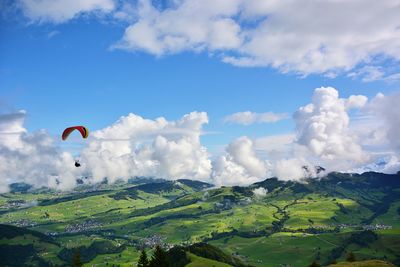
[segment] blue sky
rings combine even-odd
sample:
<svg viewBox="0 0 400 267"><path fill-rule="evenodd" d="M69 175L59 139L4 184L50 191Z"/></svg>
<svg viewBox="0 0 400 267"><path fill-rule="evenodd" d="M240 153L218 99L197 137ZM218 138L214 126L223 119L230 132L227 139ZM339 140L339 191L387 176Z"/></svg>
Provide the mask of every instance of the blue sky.
<svg viewBox="0 0 400 267"><path fill-rule="evenodd" d="M207 113L209 123L204 123L201 113L194 115L193 121L201 121L200 145L196 143L196 137L183 135L181 140L192 139L194 155L204 148L212 155L212 167L206 167L206 175L221 172L215 180L220 182L231 166L240 166L242 182L264 175L271 164L259 159L252 151L263 154L262 137L293 135L282 145L303 146L310 151L300 156L313 165L312 159L324 162L349 154L354 155L348 162L360 162L353 167L372 163L377 158L365 149L375 146L389 155L397 155L397 143L390 138L399 128L394 115L398 109L388 108L390 100L398 97L400 82L400 41L398 35L399 20L397 10L386 3L338 3L330 0L323 4L312 2L301 15L297 11L299 3L279 3L275 1L201 1L195 0L165 1L162 8L156 1L94 0L89 3L77 1L21 0L3 2L0 29L0 114L16 113L25 109L24 122L18 121L1 126L5 129L24 128L32 135L43 129L56 140L66 126L83 124L99 136L107 136L106 129L121 117L133 113L147 119L165 118L170 122L177 121L184 115L194 111ZM310 123L326 115L315 110L293 120L292 115L311 102L316 107L332 103L341 107L335 117L337 121L321 121L327 128L343 124L343 130L323 133L321 137L310 131ZM261 117L262 113L286 114L287 118L273 122L263 122L243 124L224 121L228 115L246 111ZM387 122L395 128L387 127L387 132L371 131L369 135L360 133L378 122ZM327 136L327 140L342 140L337 143L315 147L315 141ZM251 163L238 160L234 153L247 150ZM354 147L352 151L332 151L332 146ZM173 141L160 125L159 135ZM285 163L280 162L276 167L271 167L272 174L279 173L278 167ZM75 154L84 153L84 144L78 143L83 150L73 150ZM329 7L331 11L322 16L315 16ZM354 125L346 123L347 116L356 121ZM353 95L363 95L350 105ZM159 172L164 175L174 175L163 169ZM332 87L337 90L326 89L314 90L321 87ZM343 170L348 167L352 164L339 165ZM378 11L387 12L383 18ZM178 177L188 174L183 170ZM221 161L213 160L222 155ZM379 93L383 93L382 97L374 97ZM218 162L225 162L221 168Z"/></svg>
<svg viewBox="0 0 400 267"><path fill-rule="evenodd" d="M99 129L111 124L120 117L131 112L147 118L165 117L172 120L192 111L206 111L210 118L210 124L205 127L207 131L218 133L203 138L207 145L225 144L234 138L243 135L258 136L285 133L293 130L293 123L289 120L271 124L255 125L248 127L223 123L223 117L235 112L245 111L262 112L284 112L293 113L298 107L308 103L315 88L323 86L332 86L338 89L344 98L352 94L361 94L371 97L380 92L389 92L397 90L399 84L380 81L365 83L359 79L346 77L342 75L334 79L312 74L305 77L291 73L283 74L273 68L263 67L246 68L233 66L220 61L217 56L213 56L206 52L187 52L180 54L157 57L141 52L130 52L109 49L124 32L123 26L85 18L78 18L69 23L57 25L47 23L41 24L28 24L27 19L22 16L18 18L3 19L1 26L1 78L0 83L2 103L9 109L23 109L28 111L26 126L29 130L47 129L52 134L59 134L64 127L73 124L85 124L91 129ZM48 36L56 31L55 36Z"/></svg>

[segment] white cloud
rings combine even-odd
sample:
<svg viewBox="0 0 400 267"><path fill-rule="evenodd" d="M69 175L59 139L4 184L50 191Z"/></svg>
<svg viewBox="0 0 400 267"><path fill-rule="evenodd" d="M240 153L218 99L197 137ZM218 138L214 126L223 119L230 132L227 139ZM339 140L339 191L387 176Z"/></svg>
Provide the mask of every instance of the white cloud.
<svg viewBox="0 0 400 267"><path fill-rule="evenodd" d="M292 158L290 159L285 159L279 160L275 163L274 168L274 175L280 179L285 180L298 180L309 176L316 177L316 173L306 173L304 167L310 165L304 159Z"/></svg>
<svg viewBox="0 0 400 267"><path fill-rule="evenodd" d="M354 116L350 122L349 127L353 133L357 136L360 141L361 145L370 149L377 150L383 150L381 149L387 150L388 144L386 139L385 126L382 121L378 119L375 115L370 114L370 112L366 112L366 113L362 115Z"/></svg>
<svg viewBox="0 0 400 267"><path fill-rule="evenodd" d="M193 112L184 116L179 121L168 121L161 117L154 120L145 119L133 113L121 118L111 126L91 133L94 138L82 152L82 166L92 173L93 182L100 182L105 176L111 182L121 178L125 180L135 176L153 176L171 179L186 178L205 180L209 179L211 171L211 165L206 148L200 144L200 136L202 132L202 125L208 122L207 114L203 112Z"/></svg>
<svg viewBox="0 0 400 267"><path fill-rule="evenodd" d="M124 1L119 9L114 12L113 17L118 20L130 22L133 22L138 16L137 8L135 4L134 3L126 2Z"/></svg>
<svg viewBox="0 0 400 267"><path fill-rule="evenodd" d="M81 153L81 168L75 168L73 155L61 150L53 138L44 131L29 133L23 128L25 113L24 111L0 116L0 191L5 192L8 188L8 184L15 182L26 182L37 187L44 186L64 190L73 188L76 184L76 178L84 174L88 176L88 183L100 182L106 177L110 183L120 179L126 180L135 176L155 176L169 179L188 178L200 180L208 180L211 173L211 164L206 148L199 143L203 125L208 122L207 114L203 112L193 112L176 121L168 121L163 118L149 120L133 114L123 117L112 125L101 130L93 131Z"/></svg>
<svg viewBox="0 0 400 267"><path fill-rule="evenodd" d="M128 27L121 41L114 45L113 47L132 51L139 50L160 56L164 54L176 53L189 50L194 51L200 51L204 49L212 51L217 50L234 49L239 47L242 41L239 35L240 27L232 17L239 11L239 0L226 1L222 0L204 0L200 1L196 0L181 1L177 8L171 8L161 11L154 7L150 0L140 0L138 6L138 21Z"/></svg>
<svg viewBox="0 0 400 267"><path fill-rule="evenodd" d="M216 159L213 163L212 181L214 185L218 186L227 185L225 186L240 185L248 185L262 180L262 178L249 175L249 174L244 167L240 165L235 162L228 156L222 156Z"/></svg>
<svg viewBox="0 0 400 267"><path fill-rule="evenodd" d="M213 164L213 180L218 185L249 184L263 179L272 175L284 180L299 180L305 177L318 177L324 174L319 172L316 166L321 166L330 171L345 171L357 169L366 169L362 166L379 166L371 163L389 152L380 152L376 150L389 142L393 154L400 150L400 143L397 137L400 136L400 123L396 103L400 102L399 93L388 96L380 94L368 103L368 97L361 95L352 95L347 98L340 98L337 90L330 87L322 87L315 90L311 103L300 108L294 115L294 120L296 124L296 133L276 136L268 136L251 140L246 137L242 137L229 144L226 150L226 154L217 159ZM395 172L398 167L397 156L392 156L385 167L380 166L376 171ZM356 109L354 121L351 125L349 113L352 109Z"/></svg>
<svg viewBox="0 0 400 267"><path fill-rule="evenodd" d="M382 158L379 158L375 161L362 167L349 170L349 172L354 173L361 173L371 171L379 172L383 173L394 174L400 171L400 159L398 156L394 155L389 155Z"/></svg>
<svg viewBox="0 0 400 267"><path fill-rule="evenodd" d="M290 0L284 1L233 0L229 1L219 0L215 1L205 0L181 0L163 10L156 9L149 0L140 0L139 18L127 28L123 37L114 47L131 51L144 51L158 56L185 51L221 51L220 55L223 61L238 66L271 66L283 72L293 72L302 74L321 73L331 76L341 72L348 72L363 64L367 66L349 75L361 76L363 80L370 81L382 78L385 70L380 68L372 67L382 56L396 61L400 60L400 40L398 36L400 5L398 0L379 1L367 0L338 1L334 0L321 1L313 0L305 4L301 1Z"/></svg>
<svg viewBox="0 0 400 267"><path fill-rule="evenodd" d="M361 113L353 118L350 125L351 130L356 134L361 141L361 144L368 150L372 157L372 162L379 161L381 157L400 153L400 142L398 139L400 132L400 120L398 114L400 114L400 109L397 104L400 100L400 93L396 92L391 94L385 95L380 93L365 105Z"/></svg>
<svg viewBox="0 0 400 267"><path fill-rule="evenodd" d="M246 185L265 179L268 173L268 163L260 159L256 154L254 150L253 143L248 137L240 137L228 145L225 155L219 157L213 164L213 168L212 177L214 184L218 186L223 185Z"/></svg>
<svg viewBox="0 0 400 267"><path fill-rule="evenodd" d="M231 156L233 161L244 167L248 172L251 176L261 177L266 174L266 167L264 162L257 157L254 151L253 142L249 138L245 137L240 137L228 145L227 150L226 148L227 153Z"/></svg>
<svg viewBox="0 0 400 267"><path fill-rule="evenodd" d="M359 109L365 106L368 100L369 99L365 96L361 95L351 95L345 102L346 109Z"/></svg>
<svg viewBox="0 0 400 267"><path fill-rule="evenodd" d="M400 73L393 73L391 74L386 77L385 76L385 81L390 82L395 82L400 80Z"/></svg>
<svg viewBox="0 0 400 267"><path fill-rule="evenodd" d="M106 177L110 183L120 179L124 180L136 176L152 176L170 179L188 178L212 182L216 185L247 185L274 176L284 180L298 180L304 177L317 177L318 173L314 167L320 165L329 171L372 170L395 173L399 168L400 134L399 104L400 94L385 95L379 94L369 102L365 96L353 95L347 98L340 98L337 90L330 87L322 87L315 90L311 103L300 108L294 115L297 133L262 137L253 140L247 137L238 138L227 145L224 152L211 163L209 152L200 142L203 126L209 122L206 112L192 112L175 121L169 121L162 117L152 120L133 114L126 115L108 127L92 132L80 154L82 167L74 168L74 160L71 154L63 151L51 136L44 131L29 133L24 127L25 111L0 115L0 192L8 191L8 184L15 182L26 182L36 187L45 186L64 190L73 188L78 177L82 175L88 176L88 183L100 182ZM351 125L349 113L350 109L356 109L357 113ZM378 159L390 155L385 158L385 164L381 164Z"/></svg>
<svg viewBox="0 0 400 267"><path fill-rule="evenodd" d="M337 90L330 87L322 87L315 90L311 104L301 107L294 115L294 119L296 124L297 136L297 143L306 148L310 155L316 158L323 163L317 163L335 170L342 170L354 165L361 164L368 160L368 156L363 150L356 135L349 130L349 123L350 119L348 113L349 108L365 106L366 98L362 96L352 96L347 99L341 99Z"/></svg>
<svg viewBox="0 0 400 267"><path fill-rule="evenodd" d="M286 113L276 113L270 112L262 113L258 113L247 111L243 112L239 112L226 116L224 119L225 122L235 123L244 125L248 125L256 123L271 123L275 122L289 118L288 114Z"/></svg>
<svg viewBox="0 0 400 267"><path fill-rule="evenodd" d="M3 193L8 190L8 184L15 182L23 182L31 184L37 187L46 186L61 189L69 189L75 186L75 179L79 171L73 166L74 160L70 153L63 152L56 147L52 138L43 130L32 134L28 133L23 126L25 115L24 110L16 113L0 115L0 189Z"/></svg>
<svg viewBox="0 0 400 267"><path fill-rule="evenodd" d="M255 139L254 142L255 149L258 150L272 151L276 150L278 151L287 150L289 145L293 143L294 140L295 142L295 135L290 133L290 134L275 135L262 137Z"/></svg>
<svg viewBox="0 0 400 267"><path fill-rule="evenodd" d="M108 13L114 10L115 5L113 0L42 0L19 0L19 3L24 14L33 21L43 22L62 23L72 19L84 13L91 13L95 12Z"/></svg>
<svg viewBox="0 0 400 267"><path fill-rule="evenodd" d="M61 32L55 30L53 31L52 31L47 34L47 38L50 39L56 36L57 35L61 34L59 33Z"/></svg>
<svg viewBox="0 0 400 267"><path fill-rule="evenodd" d="M295 134L284 134L282 135L277 135L260 137L253 140L254 142L254 147L255 151L260 158L268 159L269 162L272 167L271 174L280 178L281 173L277 173L275 167L277 163L283 159L285 159L293 157L294 147L295 143Z"/></svg>
<svg viewBox="0 0 400 267"><path fill-rule="evenodd" d="M382 141L387 141L391 146L394 151L400 152L400 138L399 140L400 132L400 107L399 103L400 99L400 93L396 91L396 93L386 96L380 93L374 98L368 106L369 112L374 115L376 120L380 123L375 126L375 132L379 131L381 134ZM376 128L381 124L382 127Z"/></svg>
<svg viewBox="0 0 400 267"><path fill-rule="evenodd" d="M382 68L382 67L369 66L365 66L360 69L350 73L346 76L351 77L361 77L361 80L364 82L370 82L378 80L381 80L384 76L385 74Z"/></svg>
<svg viewBox="0 0 400 267"><path fill-rule="evenodd" d="M295 134L284 134L280 135L266 136L254 139L254 148L258 155L262 155L269 158L271 160L276 160L288 157L292 153L292 149L295 138Z"/></svg>
<svg viewBox="0 0 400 267"><path fill-rule="evenodd" d="M266 196L268 191L266 188L260 187L258 188L257 188L253 190L253 194L257 197L261 197L261 198Z"/></svg>
<svg viewBox="0 0 400 267"><path fill-rule="evenodd" d="M189 51L194 52L204 51L217 56L224 62L238 66L247 67L262 66L275 68L283 72L293 72L301 75L322 74L327 77L334 77L344 72L350 77L357 77L366 82L378 80L397 81L399 76L381 63L386 60L397 64L400 59L400 38L398 37L400 5L400 0L377 1L373 0L352 0L346 1L328 0L324 1L312 0L305 5L302 1L214 0L190 0L166 1L164 6L160 9L158 1L140 0L132 2L111 0L18 0L18 6L31 21L36 22L64 23L82 15L106 14L117 22L129 23L121 39L114 44L111 48L132 51L142 51L159 56Z"/></svg>
<svg viewBox="0 0 400 267"><path fill-rule="evenodd" d="M26 112L23 110L19 110L21 111L15 113L5 114L0 115L0 142L1 146L5 147L10 150L22 149L23 148L21 140L21 135L27 132L23 125L24 121Z"/></svg>

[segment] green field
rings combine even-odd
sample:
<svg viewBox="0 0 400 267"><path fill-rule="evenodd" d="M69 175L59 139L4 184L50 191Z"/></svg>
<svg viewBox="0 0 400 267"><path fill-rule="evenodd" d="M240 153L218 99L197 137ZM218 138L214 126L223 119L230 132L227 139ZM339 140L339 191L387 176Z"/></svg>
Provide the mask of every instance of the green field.
<svg viewBox="0 0 400 267"><path fill-rule="evenodd" d="M0 195L0 223L27 228L44 234L53 241L26 234L19 234L12 238L1 237L0 246L25 249L32 244L36 254L27 258L28 262L42 261L58 265L67 264L74 250L82 250L85 266L132 266L137 260L141 246L151 248L157 242L167 247L205 242L222 249L227 255L235 255L244 262L256 266L278 266L284 264L295 266L306 266L314 261L324 264L334 260L343 261L350 250L360 259L380 259L398 264L400 257L400 200L397 186L375 185L382 182L365 178L335 174L322 181L310 181L306 184L270 180L248 187L228 187L204 190L201 184L197 187L192 184L181 182L162 182L133 185L126 184L105 185L95 190L87 186L75 192L65 193L46 191L32 191L24 193L9 193ZM190 253L191 263L187 266L228 266ZM251 190L263 185L270 192L263 198L255 197ZM106 244L107 249L101 249L98 244ZM375 234L368 236L368 230ZM338 186L338 179L343 182ZM365 232L367 240L363 241Z"/></svg>
<svg viewBox="0 0 400 267"><path fill-rule="evenodd" d="M188 267L202 267L206 266L215 267L229 267L232 266L225 263L223 263L213 260L212 260L205 258L200 257L193 254L189 254L189 256L192 262L186 265Z"/></svg>

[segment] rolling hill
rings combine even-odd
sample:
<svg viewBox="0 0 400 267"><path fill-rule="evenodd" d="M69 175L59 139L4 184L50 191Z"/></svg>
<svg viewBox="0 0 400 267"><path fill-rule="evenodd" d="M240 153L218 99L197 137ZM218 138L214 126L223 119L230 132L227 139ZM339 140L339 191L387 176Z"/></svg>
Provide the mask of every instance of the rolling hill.
<svg viewBox="0 0 400 267"><path fill-rule="evenodd" d="M347 253L353 252L358 260L378 259L400 265L400 173L392 175L368 172L360 174L331 173L320 179L307 179L300 182L286 181L270 178L246 187L227 187L215 188L206 183L188 180L169 181L158 179L141 178L126 184L102 185L90 186L83 184L73 192L57 192L46 189L34 189L24 185L14 185L11 193L0 195L0 240L2 260L10 266L61 266L70 264L73 253L79 250L86 266L131 266L138 260L139 250L143 247L151 251L155 244L162 244L167 250L178 246L183 247L189 261L187 266L204 266L205 262L220 262L222 266L274 266L286 264L293 266L307 266L314 261L324 265L345 260ZM196 252L192 247L200 247L207 244L207 251L214 251L217 256L207 253ZM266 195L255 194L254 189L265 188ZM21 257L17 257L9 251L20 251Z"/></svg>

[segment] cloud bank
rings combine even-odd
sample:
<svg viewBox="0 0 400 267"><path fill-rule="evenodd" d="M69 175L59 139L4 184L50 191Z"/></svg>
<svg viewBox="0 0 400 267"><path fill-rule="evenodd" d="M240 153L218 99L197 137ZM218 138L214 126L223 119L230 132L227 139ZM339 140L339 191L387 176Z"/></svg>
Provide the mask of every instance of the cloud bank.
<svg viewBox="0 0 400 267"><path fill-rule="evenodd" d="M218 186L225 185L247 185L274 176L284 180L294 180L322 175L315 166L322 166L329 171L354 171L358 172L374 170L390 173L399 171L400 145L398 137L400 133L399 109L397 104L400 100L399 93L388 96L380 94L370 100L361 95L353 95L346 98L341 98L338 91L331 87L323 87L315 89L310 103L299 108L293 115L296 131L289 134L252 139L245 136L237 138L227 145L224 152L212 159L205 146L200 143L204 125L210 121L206 112L192 112L183 116L177 120L168 120L162 117L154 119L147 119L132 113L122 117L110 126L93 132L80 152L81 168L74 168L74 157L60 147L60 142L43 130L32 133L28 132L24 126L26 111L0 115L0 192L7 192L9 183L24 182L39 187L43 186L63 190L67 190L76 186L76 179L85 175L85 183L100 183L106 178L110 183L138 176L147 176L171 179L186 178L211 182ZM350 111L356 111L362 122L351 123Z"/></svg>
<svg viewBox="0 0 400 267"><path fill-rule="evenodd" d="M72 189L75 185L75 178L78 174L73 165L74 160L71 154L64 152L56 146L53 139L44 131L39 131L32 134L27 132L23 125L26 114L24 110L10 114L0 115L0 192L4 192L8 191L8 184L15 182L24 182L39 187L43 186L61 189Z"/></svg>
<svg viewBox="0 0 400 267"><path fill-rule="evenodd" d="M301 107L294 113L293 118L296 128L295 133L276 136L268 136L252 140L247 137L240 137L227 146L225 155L219 157L213 165L213 178L216 185L225 184L230 185L237 184L244 185L259 181L273 175L284 180L297 180L306 177L315 177L323 175L324 171L318 170L317 166L322 166L328 171L351 171L358 172L375 170L390 173L399 171L398 157L391 154L398 155L399 141L395 136L399 136L400 126L399 117L395 114L400 114L394 106L399 100L399 94L388 96L378 94L375 98L368 102L368 98L362 95L352 95L347 98L340 98L339 93L334 87L322 87L315 90L310 104ZM369 118L373 115L373 120L369 119L368 127L363 127L362 131L350 125L350 111L355 111ZM368 151L362 141L371 135L378 136L374 141L373 146L376 150L389 142L391 149L382 151L378 154ZM382 156L386 157L385 164L382 164ZM371 143L366 147L371 148ZM376 120L384 123L377 123Z"/></svg>
<svg viewBox="0 0 400 267"><path fill-rule="evenodd" d="M208 181L211 173L211 163L207 150L200 143L200 136L202 132L202 126L208 122L207 114L203 112L193 112L176 121L168 121L161 117L154 120L145 119L135 114L130 114L121 118L111 126L93 132L86 145L81 152L80 158L82 165L79 169L74 167L74 158L70 153L62 151L54 138L42 130L32 134L27 132L23 125L25 117L25 111L0 116L0 188L2 192L8 191L8 184L15 182L24 182L39 187L44 186L64 190L72 189L76 184L76 179L82 175L87 176L86 182L91 183L101 182L106 178L111 183L120 180L127 180L132 177L141 176L161 177L169 179L187 178Z"/></svg>
<svg viewBox="0 0 400 267"><path fill-rule="evenodd" d="M86 170L92 173L93 182L99 182L106 177L111 182L120 179L128 179L135 176L148 176L170 178L174 179L187 178L201 180L207 180L211 172L211 162L206 148L200 144L200 137L203 125L209 122L205 112L193 112L176 121L168 121L162 117L154 120L145 119L134 114L122 117L114 124L104 129L93 132L93 138L82 152L82 161Z"/></svg>

